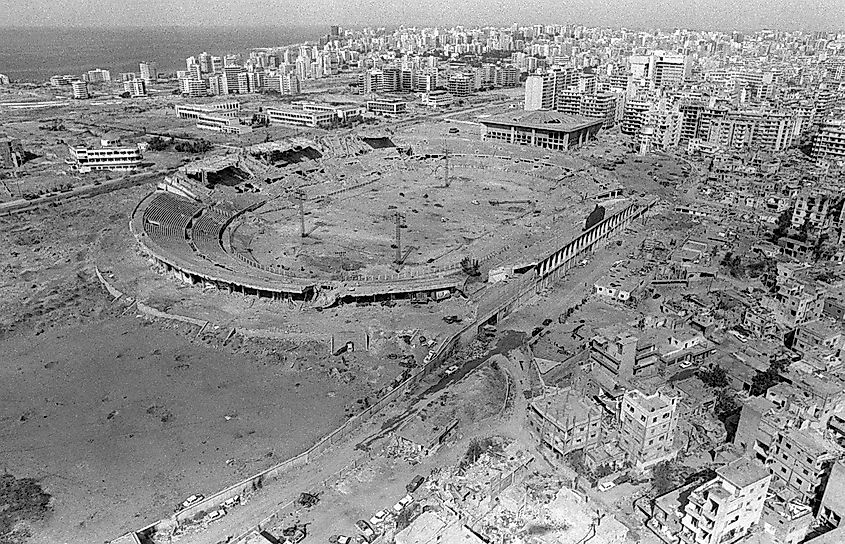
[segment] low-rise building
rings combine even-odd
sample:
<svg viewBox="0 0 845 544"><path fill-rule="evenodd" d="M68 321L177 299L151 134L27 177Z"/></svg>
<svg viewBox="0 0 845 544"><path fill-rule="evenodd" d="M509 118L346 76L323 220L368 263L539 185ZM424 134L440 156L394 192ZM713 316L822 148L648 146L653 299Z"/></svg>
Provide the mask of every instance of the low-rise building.
<svg viewBox="0 0 845 544"><path fill-rule="evenodd" d="M577 391L568 388L545 394L529 403L528 414L529 431L539 439L541 445L551 450L558 459L575 450L590 450L599 445L601 438L601 410Z"/></svg>
<svg viewBox="0 0 845 544"><path fill-rule="evenodd" d="M555 150L566 150L576 148L594 139L603 126L603 120L577 116L566 115L547 110L513 111L479 120L485 127L483 138L511 144L526 145Z"/></svg>
<svg viewBox="0 0 845 544"><path fill-rule="evenodd" d="M0 168L14 168L19 167L23 163L25 156L25 152L19 139L11 138L4 134L0 134Z"/></svg>
<svg viewBox="0 0 845 544"><path fill-rule="evenodd" d="M373 113L385 115L399 115L405 113L407 110L407 102L399 99L395 99L382 98L367 101L367 111Z"/></svg>
<svg viewBox="0 0 845 544"><path fill-rule="evenodd" d="M139 146L120 148L111 147L103 148L90 148L83 146L69 146L69 155L68 162L73 165L76 170L82 173L90 172L95 170L126 171L135 170L141 163L143 157Z"/></svg>

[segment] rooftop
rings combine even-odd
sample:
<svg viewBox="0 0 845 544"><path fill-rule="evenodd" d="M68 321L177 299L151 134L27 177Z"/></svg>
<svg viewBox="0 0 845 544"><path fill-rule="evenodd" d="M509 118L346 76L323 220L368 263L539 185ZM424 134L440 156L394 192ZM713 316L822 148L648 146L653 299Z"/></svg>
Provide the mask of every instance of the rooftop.
<svg viewBox="0 0 845 544"><path fill-rule="evenodd" d="M598 418L598 410L596 406L589 402L579 393L568 388L556 391L532 402L532 406L558 425L564 428L568 425L564 421L582 422L588 419L591 414Z"/></svg>
<svg viewBox="0 0 845 544"><path fill-rule="evenodd" d="M725 480L738 487L743 488L771 475L766 467L754 460L746 457L742 457L730 463L716 469L717 474Z"/></svg>
<svg viewBox="0 0 845 544"><path fill-rule="evenodd" d="M479 119L482 124L502 124L528 128L565 131L573 131L597 125L601 125L604 121L600 119L563 114L549 110L534 110L530 111L520 110L513 110L484 119Z"/></svg>

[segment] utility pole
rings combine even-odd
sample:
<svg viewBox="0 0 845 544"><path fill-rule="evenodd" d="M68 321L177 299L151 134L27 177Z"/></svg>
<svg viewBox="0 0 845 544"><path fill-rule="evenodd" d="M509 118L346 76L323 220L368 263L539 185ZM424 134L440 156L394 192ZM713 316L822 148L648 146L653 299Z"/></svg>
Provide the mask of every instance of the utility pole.
<svg viewBox="0 0 845 544"><path fill-rule="evenodd" d="M394 262L397 264L401 264L402 259L401 236L401 232L402 214L398 210L395 214L395 258Z"/></svg>
<svg viewBox="0 0 845 544"><path fill-rule="evenodd" d="M299 201L299 209L301 232L301 238L307 237L305 229L304 207L305 195L303 190L299 189L296 193L297 198Z"/></svg>

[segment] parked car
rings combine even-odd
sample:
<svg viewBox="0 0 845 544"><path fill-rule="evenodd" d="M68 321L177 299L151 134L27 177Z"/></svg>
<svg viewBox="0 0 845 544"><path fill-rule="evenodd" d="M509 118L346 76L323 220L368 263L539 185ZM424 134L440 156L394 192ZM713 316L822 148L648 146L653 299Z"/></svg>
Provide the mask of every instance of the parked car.
<svg viewBox="0 0 845 544"><path fill-rule="evenodd" d="M302 524L297 524L286 528L282 530L283 544L297 544L306 538L306 525Z"/></svg>
<svg viewBox="0 0 845 544"><path fill-rule="evenodd" d="M679 366L682 369L687 369L692 367L693 365L694 364L690 361L682 361Z"/></svg>
<svg viewBox="0 0 845 544"><path fill-rule="evenodd" d="M372 527L376 527L381 525L387 520L389 516L389 512L385 509L384 509L377 512L370 518L369 522Z"/></svg>
<svg viewBox="0 0 845 544"><path fill-rule="evenodd" d="M458 365L452 365L446 369L445 374L447 376L449 376L453 374L458 371L459 367Z"/></svg>
<svg viewBox="0 0 845 544"><path fill-rule="evenodd" d="M201 494L195 494L190 496L185 500L181 504L181 508L187 508L203 500L204 496Z"/></svg>
<svg viewBox="0 0 845 544"><path fill-rule="evenodd" d="M204 518L206 522L212 522L217 520L221 518L226 515L226 511L221 508L208 513Z"/></svg>
<svg viewBox="0 0 845 544"><path fill-rule="evenodd" d="M604 492L609 490L615 487L616 486L615 482L611 481L607 481L600 483L598 486L598 490Z"/></svg>
<svg viewBox="0 0 845 544"><path fill-rule="evenodd" d="M426 479L421 475L416 475L406 486L406 490L408 493L412 493L418 489Z"/></svg>
<svg viewBox="0 0 845 544"><path fill-rule="evenodd" d="M240 494L230 498L220 504L220 507L228 510L229 509L240 503Z"/></svg>
<svg viewBox="0 0 845 544"><path fill-rule="evenodd" d="M407 506L413 502L413 497L409 494L398 501L393 507L393 511L397 514L401 513Z"/></svg>
<svg viewBox="0 0 845 544"><path fill-rule="evenodd" d="M332 535L329 539L330 544L351 544L353 539L351 537L343 535Z"/></svg>
<svg viewBox="0 0 845 544"><path fill-rule="evenodd" d="M367 542L371 542L375 538L376 534L372 526L366 521L362 519L357 521L355 525Z"/></svg>

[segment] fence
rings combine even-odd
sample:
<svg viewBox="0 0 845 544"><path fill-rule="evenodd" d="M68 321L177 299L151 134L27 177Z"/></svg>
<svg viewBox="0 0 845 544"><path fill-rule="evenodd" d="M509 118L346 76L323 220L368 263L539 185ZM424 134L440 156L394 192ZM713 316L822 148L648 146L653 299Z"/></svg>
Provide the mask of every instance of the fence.
<svg viewBox="0 0 845 544"><path fill-rule="evenodd" d="M516 288L508 291L508 295L504 298L496 297L497 305L488 307L487 311L478 313L479 317L443 342L436 350L436 354L418 371L403 381L384 395L374 404L355 416L320 440L313 446L301 454L239 482L174 515L169 519L154 523L135 533L142 540L160 527L166 527L193 517L200 512L211 510L229 498L259 487L267 480L275 479L289 469L305 465L318 457L333 445L341 442L351 434L355 432L369 419L398 398L444 362L460 345L466 345L474 339L480 327L500 313L509 311L522 300L533 295L542 278L533 276L530 281L523 280L515 284ZM650 209L650 204L630 217L629 221L633 220L644 211ZM607 236L625 226L626 222L622 222L613 230L608 232ZM237 537L241 539L254 528ZM237 539L230 541L237 543Z"/></svg>

